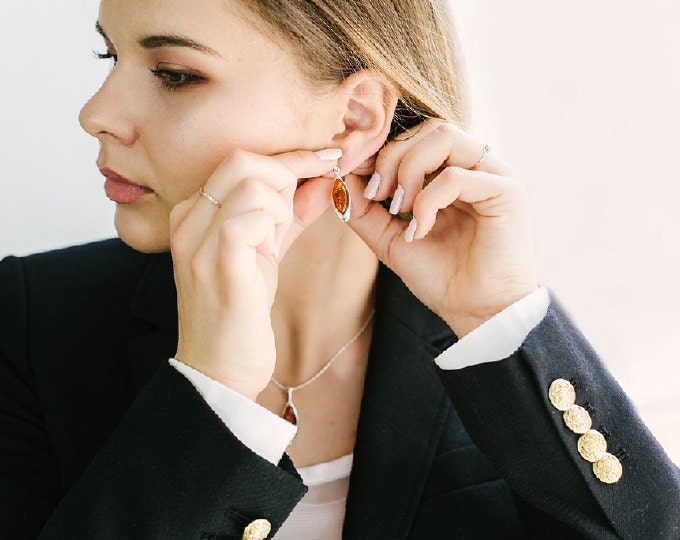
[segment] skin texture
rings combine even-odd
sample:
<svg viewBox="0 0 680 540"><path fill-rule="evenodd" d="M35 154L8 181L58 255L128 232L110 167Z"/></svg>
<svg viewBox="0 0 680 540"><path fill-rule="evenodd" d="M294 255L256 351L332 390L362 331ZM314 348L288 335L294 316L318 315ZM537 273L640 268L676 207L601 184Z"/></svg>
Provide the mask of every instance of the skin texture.
<svg viewBox="0 0 680 540"><path fill-rule="evenodd" d="M101 142L98 163L153 191L133 203L117 205L115 224L122 239L140 251L172 250L178 294L179 340L176 358L278 413L285 398L269 381L273 373L283 384L296 385L313 375L359 327L370 312L378 258L395 270L419 299L441 316L460 337L537 287L524 189L498 157L491 154L476 171L467 170L481 158L482 143L442 121L428 121L399 140L385 145L398 95L382 74L368 70L353 74L335 88L320 88L303 77L286 45L267 38L233 4L215 0L188 4L179 0L103 0L99 18L107 49L118 61L98 93L82 108L81 125ZM298 409L309 413L289 453L298 466L326 461L352 452L371 329L322 378L295 395ZM329 210L332 161L321 159L314 150L341 148L340 167L353 195L353 215L347 227ZM376 202L393 195L399 184L405 191L401 211L413 210L416 221L414 242L404 239L408 223L394 217ZM382 179L374 201L362 198L368 175L377 172ZM163 44L149 35L189 38L201 48ZM220 209L196 193L201 186L223 204ZM423 191L422 179L429 174L437 175Z"/></svg>

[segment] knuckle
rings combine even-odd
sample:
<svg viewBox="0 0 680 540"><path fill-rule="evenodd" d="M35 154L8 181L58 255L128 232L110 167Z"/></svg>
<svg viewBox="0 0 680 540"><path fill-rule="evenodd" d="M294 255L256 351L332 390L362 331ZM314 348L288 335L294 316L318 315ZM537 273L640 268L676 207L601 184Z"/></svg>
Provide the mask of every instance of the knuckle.
<svg viewBox="0 0 680 540"><path fill-rule="evenodd" d="M376 169L387 162L391 161L393 155L397 150L397 143L401 141L396 141L396 140L387 144L381 149L379 151L376 157Z"/></svg>
<svg viewBox="0 0 680 540"><path fill-rule="evenodd" d="M196 281L201 282L206 274L206 266L203 262L200 251L190 260L189 265L189 269L192 276Z"/></svg>
<svg viewBox="0 0 680 540"><path fill-rule="evenodd" d="M301 150L298 149L291 152L290 155L294 161L299 162L304 162L304 161L309 159L309 151L305 151Z"/></svg>
<svg viewBox="0 0 680 540"><path fill-rule="evenodd" d="M241 236L240 231L240 227L237 220L231 219L226 220L220 225L218 234L220 243L227 246L234 244L238 239Z"/></svg>
<svg viewBox="0 0 680 540"><path fill-rule="evenodd" d="M229 168L239 171L247 168L250 161L250 153L244 150L239 148L230 149L226 154L223 160L223 164Z"/></svg>
<svg viewBox="0 0 680 540"><path fill-rule="evenodd" d="M432 198L427 196L427 193L421 193L415 200L413 204L413 214L417 216L425 216L437 210L436 206L432 200Z"/></svg>
<svg viewBox="0 0 680 540"><path fill-rule="evenodd" d="M265 196L267 190L263 184L259 181L253 178L245 178L238 187L246 198L251 199L262 201Z"/></svg>
<svg viewBox="0 0 680 540"><path fill-rule="evenodd" d="M461 133L460 129L456 126L448 122L441 120L437 119L437 123L433 124L432 135L443 138L450 141L454 141L459 137Z"/></svg>
<svg viewBox="0 0 680 540"><path fill-rule="evenodd" d="M443 182L458 182L460 178L459 172L457 168L450 166L451 167L446 167L436 176L435 180L440 183Z"/></svg>

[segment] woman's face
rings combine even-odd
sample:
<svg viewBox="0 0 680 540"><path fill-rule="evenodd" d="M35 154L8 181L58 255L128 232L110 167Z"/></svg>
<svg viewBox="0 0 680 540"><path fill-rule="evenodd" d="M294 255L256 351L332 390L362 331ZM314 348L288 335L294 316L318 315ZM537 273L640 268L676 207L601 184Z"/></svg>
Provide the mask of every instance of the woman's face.
<svg viewBox="0 0 680 540"><path fill-rule="evenodd" d="M99 25L105 41L106 51L118 60L101 88L83 108L80 119L83 128L100 141L98 164L106 178L106 194L117 203L115 222L119 234L128 244L142 251L162 251L169 247L169 213L175 205L198 190L230 150L243 149L264 154L272 154L295 149L318 149L330 144L333 122L322 92L315 92L300 73L291 54L278 43L267 38L248 22L234 2L215 0L188 3L184 0L102 0L100 8Z"/></svg>

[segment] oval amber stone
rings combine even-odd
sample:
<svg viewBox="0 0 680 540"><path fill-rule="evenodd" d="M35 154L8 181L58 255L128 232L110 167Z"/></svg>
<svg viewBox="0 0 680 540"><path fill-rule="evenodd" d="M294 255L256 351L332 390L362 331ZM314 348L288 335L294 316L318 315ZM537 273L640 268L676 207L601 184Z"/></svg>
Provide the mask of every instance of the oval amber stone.
<svg viewBox="0 0 680 540"><path fill-rule="evenodd" d="M342 180L338 178L334 182L332 190L332 200L335 208L339 214L344 215L349 208L350 195L346 186Z"/></svg>
<svg viewBox="0 0 680 540"><path fill-rule="evenodd" d="M295 408L291 404L287 404L284 409L281 415L282 418L287 421L294 425L297 425L297 414Z"/></svg>

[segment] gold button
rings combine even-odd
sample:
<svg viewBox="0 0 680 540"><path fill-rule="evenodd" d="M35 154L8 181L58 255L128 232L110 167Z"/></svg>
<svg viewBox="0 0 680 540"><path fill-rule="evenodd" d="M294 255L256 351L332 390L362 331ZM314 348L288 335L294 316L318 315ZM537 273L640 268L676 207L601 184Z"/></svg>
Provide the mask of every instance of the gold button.
<svg viewBox="0 0 680 540"><path fill-rule="evenodd" d="M245 528L242 536L242 540L265 540L270 532L271 530L271 524L268 520L264 519L258 519L253 521Z"/></svg>
<svg viewBox="0 0 680 540"><path fill-rule="evenodd" d="M564 412L563 417L565 423L570 430L578 434L585 434L592 426L592 420L587 410L577 405L572 405L568 410Z"/></svg>
<svg viewBox="0 0 680 540"><path fill-rule="evenodd" d="M549 399L555 408L561 411L566 411L576 402L576 395L574 387L569 381L562 379L557 379L552 382L549 388Z"/></svg>
<svg viewBox="0 0 680 540"><path fill-rule="evenodd" d="M600 459L593 464L593 470L596 477L604 483L611 484L618 482L622 476L622 465L617 457L606 452Z"/></svg>
<svg viewBox="0 0 680 540"><path fill-rule="evenodd" d="M577 444L579 454L586 460L590 462L596 462L602 458L605 454L607 449L607 443L603 435L599 432L595 430L589 430L580 437Z"/></svg>

